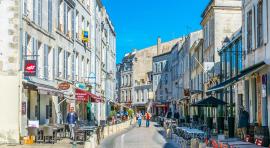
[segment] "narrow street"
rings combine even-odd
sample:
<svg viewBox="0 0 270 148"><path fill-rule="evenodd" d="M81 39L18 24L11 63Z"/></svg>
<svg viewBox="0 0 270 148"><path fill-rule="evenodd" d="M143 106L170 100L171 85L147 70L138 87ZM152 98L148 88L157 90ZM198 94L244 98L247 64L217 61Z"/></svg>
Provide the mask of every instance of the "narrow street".
<svg viewBox="0 0 270 148"><path fill-rule="evenodd" d="M165 132L163 128L159 127L157 123L151 122L149 129L145 127L145 121L142 122L142 127L137 126L130 129L121 133L105 138L103 142L101 143L100 148L174 148L178 147L174 144L167 141L163 136Z"/></svg>

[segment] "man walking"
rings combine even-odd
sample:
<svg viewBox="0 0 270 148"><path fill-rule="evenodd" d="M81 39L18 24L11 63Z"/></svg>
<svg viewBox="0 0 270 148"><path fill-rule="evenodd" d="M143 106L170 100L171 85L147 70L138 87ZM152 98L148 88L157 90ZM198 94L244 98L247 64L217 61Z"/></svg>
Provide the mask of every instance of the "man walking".
<svg viewBox="0 0 270 148"><path fill-rule="evenodd" d="M74 107L70 107L70 111L67 116L67 122L69 126L70 131L70 135L71 137L69 138L74 139L75 137L75 135L74 130L76 122L77 124L78 117L75 111L74 112Z"/></svg>
<svg viewBox="0 0 270 148"><path fill-rule="evenodd" d="M150 122L151 114L148 112L147 111L145 116L146 118L146 127L149 127L150 126Z"/></svg>

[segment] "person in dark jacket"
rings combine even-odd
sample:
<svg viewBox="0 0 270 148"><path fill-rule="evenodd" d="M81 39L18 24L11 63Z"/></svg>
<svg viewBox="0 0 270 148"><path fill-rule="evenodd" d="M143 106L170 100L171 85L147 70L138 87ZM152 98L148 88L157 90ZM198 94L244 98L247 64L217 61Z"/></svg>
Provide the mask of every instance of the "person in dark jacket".
<svg viewBox="0 0 270 148"><path fill-rule="evenodd" d="M243 139L246 137L248 125L249 125L249 114L245 109L244 111L244 107L240 107L239 114L239 119L238 128L242 129L241 130L241 135Z"/></svg>
<svg viewBox="0 0 270 148"><path fill-rule="evenodd" d="M74 107L70 107L70 111L67 116L67 122L69 126L70 131L70 135L71 137L70 138L74 139L75 137L74 132L74 128L77 122L78 118L78 117L75 111L74 112Z"/></svg>

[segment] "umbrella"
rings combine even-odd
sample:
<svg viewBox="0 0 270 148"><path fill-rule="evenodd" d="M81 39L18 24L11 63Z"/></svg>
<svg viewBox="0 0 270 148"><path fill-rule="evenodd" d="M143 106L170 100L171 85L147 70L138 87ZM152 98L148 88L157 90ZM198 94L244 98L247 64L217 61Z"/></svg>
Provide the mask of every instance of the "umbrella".
<svg viewBox="0 0 270 148"><path fill-rule="evenodd" d="M191 105L191 106L206 107L217 107L219 105L223 105L227 104L227 103L212 96L211 96L207 98L199 101Z"/></svg>

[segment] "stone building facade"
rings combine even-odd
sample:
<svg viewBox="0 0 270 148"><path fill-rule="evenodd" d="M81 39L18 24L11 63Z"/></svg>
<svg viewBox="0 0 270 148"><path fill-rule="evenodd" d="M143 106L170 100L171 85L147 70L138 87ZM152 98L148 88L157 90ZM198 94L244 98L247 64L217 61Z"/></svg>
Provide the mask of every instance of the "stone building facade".
<svg viewBox="0 0 270 148"><path fill-rule="evenodd" d="M1 115L7 122L2 122L0 130L0 143L19 143L20 136L27 136L27 125L29 120L37 120L39 124L54 123L61 123L65 122L65 116L71 106L73 107L79 115L79 120L88 120L88 116L84 110L86 109L86 102L77 99L76 94L76 90L81 90L85 92L88 89L94 100L92 111L95 115L91 117L99 121L100 117L98 113L100 104L104 104L101 97L106 97L97 92L96 84L99 75L96 71L100 71L101 67L97 67L96 61L98 53L103 50L96 47L98 38L101 36L96 33L96 26L99 26L101 22L95 21L98 17L96 11L103 11L103 22L107 21L107 29L110 36L106 44L107 48L104 48L108 54L107 55L111 61L111 65L108 65L107 71L114 73L115 52L115 35L113 27L105 10L100 1L92 0L11 0L9 1L0 1L0 21L3 25L0 30L1 35L0 40L0 87L1 89L0 102L7 105L1 108ZM24 75L25 60L36 60L36 76L29 77ZM63 82L68 83L71 87L65 92L58 89L58 84ZM113 84L116 75L112 74L107 77L112 77L108 85L114 88ZM87 32L89 41L87 43L82 41L83 32ZM108 93L109 98L113 98L112 93ZM7 84L1 82L8 82Z"/></svg>

